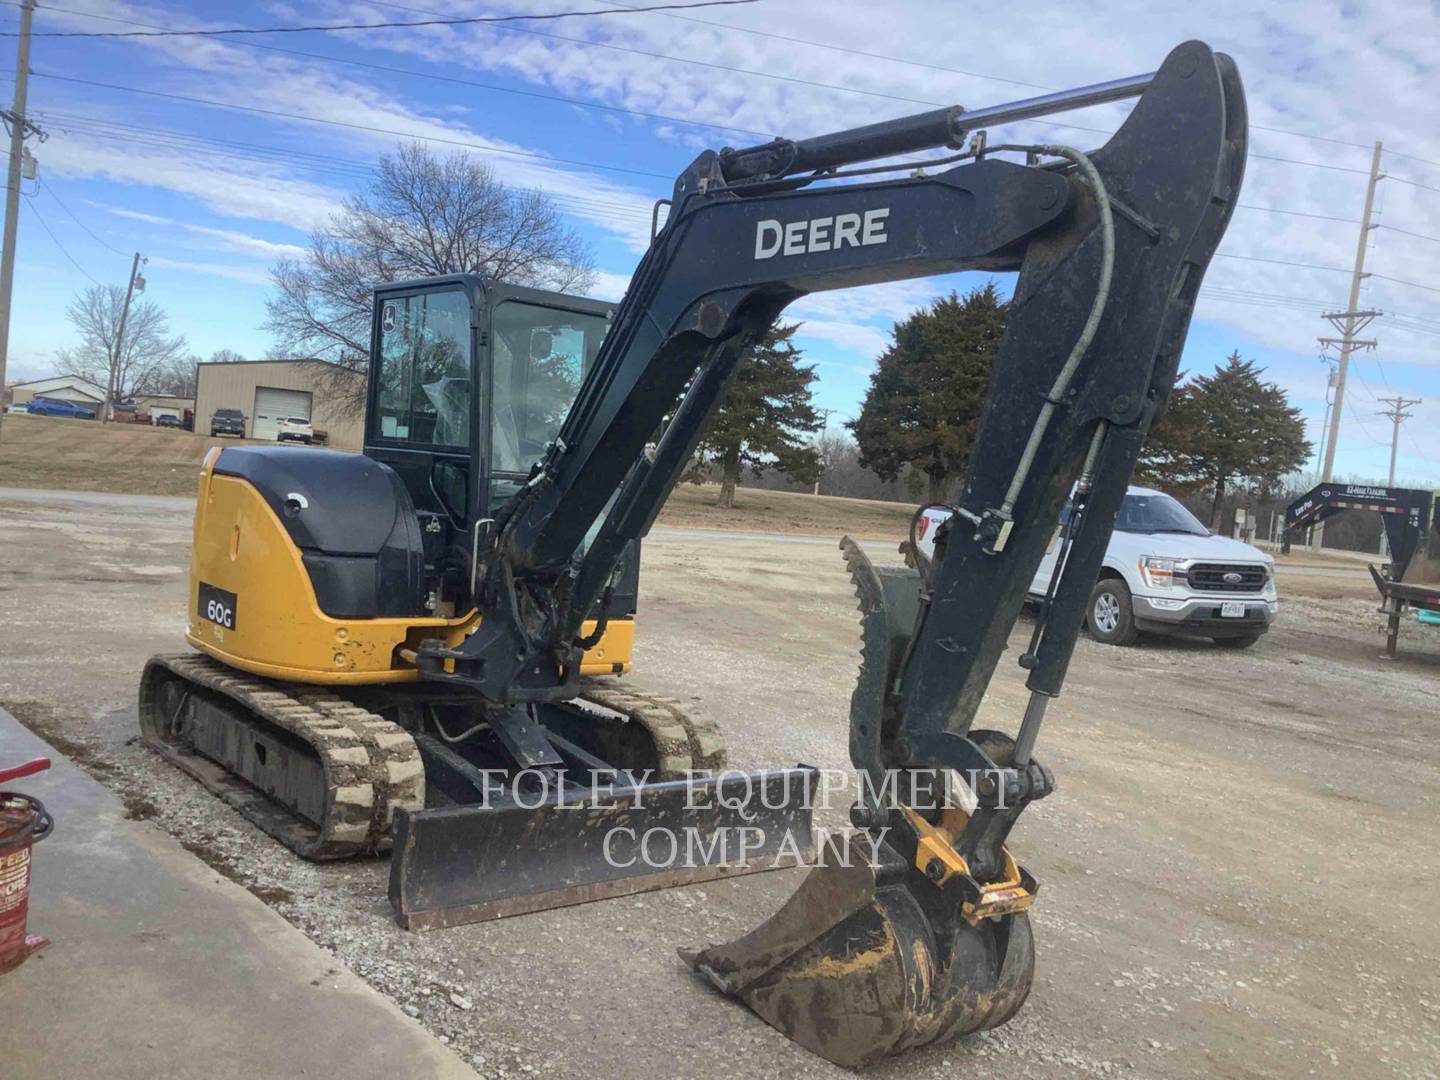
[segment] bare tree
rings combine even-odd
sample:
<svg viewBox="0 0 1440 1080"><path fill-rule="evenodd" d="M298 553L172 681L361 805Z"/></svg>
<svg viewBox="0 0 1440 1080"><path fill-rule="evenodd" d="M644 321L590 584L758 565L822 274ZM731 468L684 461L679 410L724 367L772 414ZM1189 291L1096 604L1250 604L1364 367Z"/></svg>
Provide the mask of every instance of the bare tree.
<svg viewBox="0 0 1440 1080"><path fill-rule="evenodd" d="M208 361L210 363L231 363L246 362L247 358L243 354L227 348L223 348L212 353Z"/></svg>
<svg viewBox="0 0 1440 1080"><path fill-rule="evenodd" d="M115 401L122 401L145 389L156 373L186 356L188 347L184 336L171 336L167 316L159 306L149 301L132 300L125 324L123 341L117 343L126 290L118 286L95 285L80 293L67 308L67 316L81 338L78 347L57 350L55 367L58 372L79 375L103 387L113 386Z"/></svg>
<svg viewBox="0 0 1440 1080"><path fill-rule="evenodd" d="M185 352L157 365L134 388L134 393L184 398L192 398L196 395L197 378L196 367L200 357Z"/></svg>
<svg viewBox="0 0 1440 1080"><path fill-rule="evenodd" d="M421 143L405 143L393 155L382 155L369 189L349 197L324 230L312 233L309 254L302 260L280 260L270 274L277 294L267 301L266 328L276 336L275 354L327 359L348 369L362 371L367 363L373 286L386 281L462 272L479 272L493 279L560 291L585 291L593 281L593 261L588 244L562 222L559 212L545 194L508 188L486 165L461 151L439 158ZM330 388L357 409L363 408L363 389L356 393L356 379L339 376Z"/></svg>

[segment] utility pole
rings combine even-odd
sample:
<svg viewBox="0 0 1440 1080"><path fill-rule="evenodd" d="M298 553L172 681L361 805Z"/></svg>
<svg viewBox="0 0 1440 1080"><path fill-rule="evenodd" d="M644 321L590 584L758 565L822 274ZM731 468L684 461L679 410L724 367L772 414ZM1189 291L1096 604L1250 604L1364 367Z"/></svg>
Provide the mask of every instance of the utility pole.
<svg viewBox="0 0 1440 1080"><path fill-rule="evenodd" d="M837 410L833 409L818 409L817 411L821 416L822 420L821 439L823 440L828 431L828 418ZM817 497L820 493L820 477L818 474L813 488L813 494ZM822 459L822 473L824 464Z"/></svg>
<svg viewBox="0 0 1440 1080"><path fill-rule="evenodd" d="M1394 486L1399 434L1401 422L1413 415L1406 410L1411 406L1421 404L1423 399L1406 399L1401 396L1390 398L1380 398L1379 401L1390 406L1388 410L1383 410L1378 413L1391 419L1393 426L1392 443L1387 486Z"/></svg>
<svg viewBox="0 0 1440 1080"><path fill-rule="evenodd" d="M1369 235L1376 226L1372 222L1375 192L1379 181L1385 177L1379 170L1383 144L1377 140L1374 147L1357 247L1347 310L1339 313L1327 313L1324 317L1343 334L1340 338L1320 338L1322 346L1337 345L1339 349L1339 364L1334 406L1331 416L1321 479L1328 482L1332 475L1350 356L1356 348L1375 348L1375 340L1361 341L1355 336L1378 316L1379 311L1358 311L1360 288L1366 275L1364 267Z"/></svg>
<svg viewBox="0 0 1440 1080"><path fill-rule="evenodd" d="M123 344L129 308L138 282L140 291L144 291L144 279L137 274L143 257L137 251L132 262L132 269L111 355L104 402L101 414L102 422L110 422L113 400L119 389L117 385L121 357L123 356Z"/></svg>
<svg viewBox="0 0 1440 1080"><path fill-rule="evenodd" d="M3 250L0 254L0 398L3 398L8 347L21 180L23 146L26 136L32 129L25 116L27 98L32 17L36 0L22 0L15 75L14 107L6 116L10 137L10 144L3 232Z"/></svg>
<svg viewBox="0 0 1440 1080"><path fill-rule="evenodd" d="M1372 222L1376 188L1384 175L1379 171L1383 145L1378 139L1374 145L1357 245L1348 303L1345 312L1326 313L1323 317L1342 334L1339 338L1323 337L1319 339L1322 348L1338 346L1339 356L1333 408L1330 413L1321 474L1321 482L1331 481L1336 451L1350 356L1358 348L1375 349L1375 339L1362 340L1357 337L1381 312L1358 310L1360 290L1366 275L1364 267L1369 235L1376 226ZM1312 530L1311 548L1318 551L1323 547L1323 522Z"/></svg>
<svg viewBox="0 0 1440 1080"><path fill-rule="evenodd" d="M1337 377L1333 359L1322 353L1319 358L1321 362L1327 365L1326 411L1320 434L1320 445L1316 455L1317 470L1315 482L1320 483L1320 473L1323 467L1330 417L1330 411L1333 405L1333 399L1332 395L1337 383Z"/></svg>

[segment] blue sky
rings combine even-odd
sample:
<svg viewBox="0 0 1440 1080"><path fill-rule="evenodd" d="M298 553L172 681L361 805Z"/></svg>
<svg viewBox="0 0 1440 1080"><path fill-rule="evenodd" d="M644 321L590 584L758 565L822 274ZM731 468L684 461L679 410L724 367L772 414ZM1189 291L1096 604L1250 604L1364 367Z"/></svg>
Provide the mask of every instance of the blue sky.
<svg viewBox="0 0 1440 1080"><path fill-rule="evenodd" d="M891 0L882 8L855 0L762 0L753 4L674 14L616 15L511 26L219 38L34 39L29 110L51 137L33 148L42 170L21 212L9 379L50 374L56 350L75 342L63 310L90 279L123 284L134 250L147 255L148 293L202 356L224 347L258 358L270 344L261 326L270 265L302 251L308 235L403 135L471 148L511 184L549 191L597 252L598 294L617 298L647 239L650 206L700 148L814 134L953 103L976 107L1149 70L1179 41L1196 36L1235 56L1248 85L1253 151L1242 204L1218 257L1210 271L1184 359L1188 371L1207 371L1233 349L1260 362L1304 410L1316 441L1326 385L1314 338L1331 332L1318 313L1345 308L1349 273L1255 261L1260 258L1347 271L1354 257L1371 145L1378 137L1387 146L1363 305L1388 312L1371 329L1381 348L1357 357L1343 413L1337 472L1384 478L1390 433L1378 397L1425 397L1403 430L1398 478L1440 486L1440 121L1434 80L1440 21L1433 4L1406 0L1380 4L1115 2L1067 6L1018 3L984 11L952 0ZM410 19L555 11L620 6L595 0L410 0L406 3L133 3L114 0L41 1L36 31L205 28ZM807 358L819 365L818 402L839 421L854 415L891 324L947 287L969 288L982 276L816 295L794 305ZM1098 145L1099 134L1020 123L1005 135ZM1125 111L1118 104L1067 116L1074 125L1111 131ZM0 28L14 30L19 11L0 9Z"/></svg>

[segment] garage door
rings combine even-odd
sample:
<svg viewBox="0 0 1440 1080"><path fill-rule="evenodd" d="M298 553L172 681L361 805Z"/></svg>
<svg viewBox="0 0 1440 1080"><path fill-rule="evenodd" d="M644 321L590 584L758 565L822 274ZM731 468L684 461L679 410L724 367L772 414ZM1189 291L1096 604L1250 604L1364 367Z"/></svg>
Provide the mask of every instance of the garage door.
<svg viewBox="0 0 1440 1080"><path fill-rule="evenodd" d="M281 417L311 417L312 395L309 391L256 387L253 415L252 438L273 440L278 438Z"/></svg>

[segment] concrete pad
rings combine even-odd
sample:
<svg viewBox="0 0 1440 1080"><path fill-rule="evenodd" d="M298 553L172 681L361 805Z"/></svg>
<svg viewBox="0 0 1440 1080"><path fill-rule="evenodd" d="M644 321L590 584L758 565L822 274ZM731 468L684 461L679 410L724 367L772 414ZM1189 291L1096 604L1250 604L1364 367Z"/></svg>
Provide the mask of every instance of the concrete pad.
<svg viewBox="0 0 1440 1080"><path fill-rule="evenodd" d="M54 834L35 848L29 929L49 937L53 944L0 981L0 1059L7 1080L86 1076L156 1080L167 1078L343 1077L347 1080L392 1080L396 1077L474 1077L473 1071L396 1007L245 889L225 879L151 825L125 819L122 806L111 793L0 710L0 762L13 764L44 754L55 762L52 771L12 785L43 800L57 822Z"/></svg>

